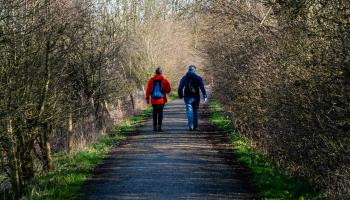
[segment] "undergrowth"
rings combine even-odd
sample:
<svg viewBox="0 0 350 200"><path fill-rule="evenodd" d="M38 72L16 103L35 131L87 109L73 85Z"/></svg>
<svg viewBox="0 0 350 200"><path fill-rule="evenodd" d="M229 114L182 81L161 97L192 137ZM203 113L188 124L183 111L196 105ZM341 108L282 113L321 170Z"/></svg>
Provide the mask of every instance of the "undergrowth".
<svg viewBox="0 0 350 200"><path fill-rule="evenodd" d="M210 117L211 122L217 127L226 132L232 144L235 154L241 163L252 173L251 177L253 186L254 186L260 196L264 199L282 199L315 200L325 199L322 195L314 191L310 183L304 178L299 178L286 175L283 171L274 166L266 157L253 148L253 144L254 142L243 136L239 133L235 131L234 125L231 118L225 113L217 102L214 101L209 104L211 116Z"/></svg>
<svg viewBox="0 0 350 200"><path fill-rule="evenodd" d="M111 151L111 147L116 144L121 140L125 139L127 133L133 131L135 127L141 124L145 118L151 113L151 108L148 107L140 113L130 118L123 123L117 126L107 135L103 136L95 143L84 149L69 156L62 152L53 155L53 159L54 169L50 172L42 176L35 179L31 187L27 187L31 189L26 196L21 199L25 200L30 199L34 200L45 199L59 200L68 199L73 199L75 194L79 192L81 186L92 174L96 166L102 163L103 159L107 157Z"/></svg>

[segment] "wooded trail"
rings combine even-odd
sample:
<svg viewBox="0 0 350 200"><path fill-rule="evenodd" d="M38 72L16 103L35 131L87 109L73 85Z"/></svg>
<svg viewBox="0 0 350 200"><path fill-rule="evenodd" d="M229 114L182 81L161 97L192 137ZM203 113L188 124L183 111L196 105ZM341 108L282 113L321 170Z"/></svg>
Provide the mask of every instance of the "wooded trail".
<svg viewBox="0 0 350 200"><path fill-rule="evenodd" d="M140 127L125 141L113 149L111 156L105 159L104 163L98 166L93 177L84 184L77 199L194 199L260 199L249 184L247 171L239 164L232 151L231 145L227 140L224 133L214 128L208 121L208 112L206 106L201 105L199 131L193 132L188 131L184 104L182 100L178 99L166 105L164 113L163 132L157 133L152 131L152 118L146 119L145 124Z"/></svg>

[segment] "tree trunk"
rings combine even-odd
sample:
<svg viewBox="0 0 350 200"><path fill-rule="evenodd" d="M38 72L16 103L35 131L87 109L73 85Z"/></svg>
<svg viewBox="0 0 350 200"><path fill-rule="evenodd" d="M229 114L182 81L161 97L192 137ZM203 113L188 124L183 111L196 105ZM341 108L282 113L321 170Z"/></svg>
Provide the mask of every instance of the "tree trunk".
<svg viewBox="0 0 350 200"><path fill-rule="evenodd" d="M25 184L29 183L33 178L34 176L34 164L33 155L34 145L34 141L33 139L27 140L28 139L24 137L24 134L21 134L21 140L19 144L20 144L21 148L18 148L19 152L20 160L20 177L23 184L22 187L25 188Z"/></svg>
<svg viewBox="0 0 350 200"><path fill-rule="evenodd" d="M132 112L134 115L135 111L135 103L134 98L132 93L130 93L130 97L132 106Z"/></svg>
<svg viewBox="0 0 350 200"><path fill-rule="evenodd" d="M135 27L138 21L138 1L136 0L132 0L131 10L132 24L132 28L136 28Z"/></svg>
<svg viewBox="0 0 350 200"><path fill-rule="evenodd" d="M8 153L7 151L9 161L10 169L10 176L12 188L14 195L14 199L18 198L22 192L21 182L20 175L20 167L19 162L17 158L17 144L14 136L12 124L14 122L10 119L8 119L7 126L7 135Z"/></svg>
<svg viewBox="0 0 350 200"><path fill-rule="evenodd" d="M51 127L47 124L49 123L45 123L43 128L42 141L43 152L44 164L44 169L48 171L50 171L52 168L52 164L51 149L51 145L49 139L49 137L52 131Z"/></svg>
<svg viewBox="0 0 350 200"><path fill-rule="evenodd" d="M128 0L124 0L123 3L123 13L124 27L127 33L129 29L128 22L129 24L129 14L128 10L129 10Z"/></svg>
<svg viewBox="0 0 350 200"><path fill-rule="evenodd" d="M68 115L68 120L67 125L68 129L67 134L67 154L70 155L72 151L72 147L73 133L73 124L72 113L71 111Z"/></svg>
<svg viewBox="0 0 350 200"><path fill-rule="evenodd" d="M168 4L169 4L168 0L163 0L163 6L162 10L163 20L166 20L168 12Z"/></svg>
<svg viewBox="0 0 350 200"><path fill-rule="evenodd" d="M146 22L150 21L151 17L151 3L150 1L152 0L145 0L144 5L144 16L145 22Z"/></svg>
<svg viewBox="0 0 350 200"><path fill-rule="evenodd" d="M116 17L118 22L120 19L120 13L121 7L120 9L121 4L120 6L120 0L116 0Z"/></svg>

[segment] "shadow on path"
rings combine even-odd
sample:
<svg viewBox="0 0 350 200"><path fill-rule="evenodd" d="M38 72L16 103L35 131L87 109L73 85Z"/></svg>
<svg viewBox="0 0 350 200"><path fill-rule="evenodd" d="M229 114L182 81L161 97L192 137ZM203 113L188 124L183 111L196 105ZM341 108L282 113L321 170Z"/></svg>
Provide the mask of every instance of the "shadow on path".
<svg viewBox="0 0 350 200"><path fill-rule="evenodd" d="M164 132L156 133L152 131L152 122L150 118L124 143L114 149L110 157L106 159L104 163L97 167L93 177L84 184L78 199L200 199L260 199L251 189L247 180L248 174L237 161L224 134L211 126L206 118L207 112L202 106L199 132L188 132L184 103L178 99L166 105L164 116Z"/></svg>

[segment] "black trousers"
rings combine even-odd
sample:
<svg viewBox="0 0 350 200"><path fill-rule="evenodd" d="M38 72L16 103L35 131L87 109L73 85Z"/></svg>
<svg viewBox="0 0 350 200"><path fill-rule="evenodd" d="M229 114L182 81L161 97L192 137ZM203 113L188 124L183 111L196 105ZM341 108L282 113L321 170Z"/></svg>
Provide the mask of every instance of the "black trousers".
<svg viewBox="0 0 350 200"><path fill-rule="evenodd" d="M162 125L163 115L164 104L154 104L152 105L153 109L153 125L155 126L160 125L160 126Z"/></svg>

